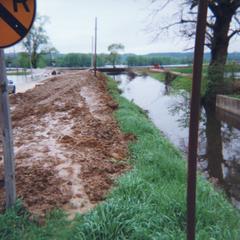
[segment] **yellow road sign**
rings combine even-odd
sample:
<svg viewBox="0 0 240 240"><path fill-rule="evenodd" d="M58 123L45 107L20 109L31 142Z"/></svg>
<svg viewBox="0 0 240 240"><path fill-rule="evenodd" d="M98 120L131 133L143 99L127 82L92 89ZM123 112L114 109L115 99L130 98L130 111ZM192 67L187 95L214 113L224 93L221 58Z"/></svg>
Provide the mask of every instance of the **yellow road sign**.
<svg viewBox="0 0 240 240"><path fill-rule="evenodd" d="M21 40L26 36L30 29L33 23L35 17L36 9L36 0L0 0L0 48L3 48L11 46L15 44Z"/></svg>

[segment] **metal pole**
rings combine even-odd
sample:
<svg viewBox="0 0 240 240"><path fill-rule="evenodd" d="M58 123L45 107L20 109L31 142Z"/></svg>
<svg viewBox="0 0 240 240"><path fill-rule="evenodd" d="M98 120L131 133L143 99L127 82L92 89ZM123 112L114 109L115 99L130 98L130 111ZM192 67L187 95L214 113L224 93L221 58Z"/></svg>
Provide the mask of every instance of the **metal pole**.
<svg viewBox="0 0 240 240"><path fill-rule="evenodd" d="M4 57L4 50L0 48L0 87L1 85L0 92L0 119L2 134L2 140L4 156L4 174L5 178L4 178L6 198L6 208L12 207L15 203L16 199L16 194L15 171L15 165L13 147L13 142L11 122L10 113L7 78L6 75L6 69Z"/></svg>
<svg viewBox="0 0 240 240"><path fill-rule="evenodd" d="M206 23L208 4L208 0L200 0L198 8L198 17L196 33L195 48L194 56L193 73L193 80L191 102L190 125L189 131L188 166L188 176L187 199L187 240L195 240L195 231L196 221L195 216L196 210L196 181L197 161L198 139L199 118L200 106L200 91L201 87L202 67L204 50Z"/></svg>
<svg viewBox="0 0 240 240"><path fill-rule="evenodd" d="M97 64L97 18L95 18L95 42L94 57L94 75L96 78Z"/></svg>

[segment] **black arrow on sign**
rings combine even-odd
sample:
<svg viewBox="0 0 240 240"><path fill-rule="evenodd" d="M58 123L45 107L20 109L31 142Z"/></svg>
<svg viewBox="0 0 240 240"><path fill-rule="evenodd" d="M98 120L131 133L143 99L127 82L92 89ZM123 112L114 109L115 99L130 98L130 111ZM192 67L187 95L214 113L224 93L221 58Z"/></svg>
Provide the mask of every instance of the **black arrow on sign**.
<svg viewBox="0 0 240 240"><path fill-rule="evenodd" d="M16 33L22 37L26 35L28 31L24 25L15 18L15 16L13 16L1 3L0 5L0 18L8 24Z"/></svg>

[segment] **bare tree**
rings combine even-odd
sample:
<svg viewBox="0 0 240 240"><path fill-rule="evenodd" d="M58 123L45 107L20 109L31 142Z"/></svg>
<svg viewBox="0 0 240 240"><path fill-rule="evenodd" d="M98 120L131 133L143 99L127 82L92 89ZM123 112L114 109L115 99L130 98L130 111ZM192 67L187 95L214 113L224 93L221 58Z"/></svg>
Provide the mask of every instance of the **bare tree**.
<svg viewBox="0 0 240 240"><path fill-rule="evenodd" d="M215 102L216 94L223 93L227 90L224 80L224 68L227 60L229 43L233 37L239 35L240 31L240 0L209 0L208 6L209 10L207 23L206 40L205 44L211 50L211 58L208 70L208 82L205 100L208 102ZM197 16L197 8L199 0L150 0L156 10L154 10L154 14L158 15L160 11L168 5L174 3L179 5L178 13L175 13L174 19L166 24L161 24L157 26L157 34L167 31L174 26L178 25L180 28L180 34L189 39L195 37L196 22Z"/></svg>

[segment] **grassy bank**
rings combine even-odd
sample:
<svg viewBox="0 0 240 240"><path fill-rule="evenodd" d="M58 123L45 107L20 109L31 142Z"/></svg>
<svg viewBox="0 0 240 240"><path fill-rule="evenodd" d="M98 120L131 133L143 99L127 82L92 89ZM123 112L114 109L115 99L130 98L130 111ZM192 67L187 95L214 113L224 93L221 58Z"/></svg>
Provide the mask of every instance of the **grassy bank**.
<svg viewBox="0 0 240 240"><path fill-rule="evenodd" d="M124 132L136 134L137 141L130 144L130 159L133 169L118 180L115 187L108 197L106 201L87 214L78 216L72 221L68 221L63 213L58 211L51 213L48 217L45 225L41 227L29 221L27 215L23 215L24 211L18 206L13 210L0 217L0 239L58 239L107 240L118 240L122 239L141 240L176 240L185 239L186 215L185 193L186 189L186 165L180 153L162 136L157 128L150 122L139 108L119 95L116 83L109 79L109 90L119 104L119 108L115 113L121 127ZM221 193L216 192L208 182L199 177L198 181L197 212L197 239L238 240L240 236L240 215L225 198Z"/></svg>
<svg viewBox="0 0 240 240"><path fill-rule="evenodd" d="M173 71L181 73L192 74L193 71L193 67L191 66L187 67L182 67L170 68L171 71ZM206 75L207 73L208 65L203 65L203 74Z"/></svg>
<svg viewBox="0 0 240 240"><path fill-rule="evenodd" d="M181 90L183 89L189 92L191 91L192 84L192 80L188 77L181 76L177 76L170 84L171 87L175 90ZM149 75L154 78L162 82L165 82L165 73L163 73L149 72Z"/></svg>
<svg viewBox="0 0 240 240"><path fill-rule="evenodd" d="M10 76L14 75L15 77L15 75L19 76L26 75L30 75L30 72L26 71L27 72L21 71L13 71L15 72L10 71L12 72L7 72L7 75Z"/></svg>
<svg viewBox="0 0 240 240"><path fill-rule="evenodd" d="M187 92L191 92L192 86L192 79L188 77L182 76L177 76L170 84L173 90L186 90ZM202 75L201 94L201 96L204 96L206 91L207 85L207 77L208 67L209 66L205 65L203 66ZM235 64L229 64L225 66L225 72L227 73L231 73L234 77L234 73L239 72L240 66L239 66ZM175 72L188 74L192 74L192 67L179 67L177 68L171 68L168 70ZM156 79L164 82L165 77L165 73L161 73L151 72L149 70L148 74L154 78ZM229 78L225 78L226 83L230 84L233 80L231 76ZM235 97L239 98L239 94L236 94L232 96Z"/></svg>
<svg viewBox="0 0 240 240"><path fill-rule="evenodd" d="M228 96L231 97L235 98L240 99L240 94L232 94Z"/></svg>
<svg viewBox="0 0 240 240"><path fill-rule="evenodd" d="M173 90L186 90L187 92L191 92L192 86L192 79L188 77L182 76L177 76L170 84ZM163 73L149 72L148 74L152 77L160 81L164 82L165 80L165 74ZM203 75L201 87L201 94L202 96L205 94L206 88L207 80L205 76L206 75ZM176 72L176 69L175 70Z"/></svg>

